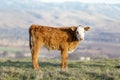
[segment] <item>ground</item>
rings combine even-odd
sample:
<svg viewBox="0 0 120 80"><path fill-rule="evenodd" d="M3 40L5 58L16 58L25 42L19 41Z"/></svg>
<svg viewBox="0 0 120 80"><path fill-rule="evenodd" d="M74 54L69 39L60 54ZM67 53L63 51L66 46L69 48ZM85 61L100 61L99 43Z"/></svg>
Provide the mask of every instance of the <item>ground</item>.
<svg viewBox="0 0 120 80"><path fill-rule="evenodd" d="M32 67L31 58L22 58L17 59L14 58L10 59L0 59L0 80L120 80L120 68L115 67L118 66L120 62L120 59L112 59L100 60L82 61L78 61L69 60L68 63L68 69L66 71L62 71L60 65L60 60L48 59L39 59L40 69L38 70L33 70Z"/></svg>

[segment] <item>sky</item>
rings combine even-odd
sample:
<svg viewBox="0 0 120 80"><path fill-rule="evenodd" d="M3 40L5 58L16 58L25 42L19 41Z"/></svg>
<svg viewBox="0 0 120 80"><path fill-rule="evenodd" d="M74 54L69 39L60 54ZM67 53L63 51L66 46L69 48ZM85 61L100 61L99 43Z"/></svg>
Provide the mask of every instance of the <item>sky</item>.
<svg viewBox="0 0 120 80"><path fill-rule="evenodd" d="M59 2L72 1L77 1L87 3L109 3L114 4L119 3L120 5L120 0L36 0L36 1L49 2Z"/></svg>

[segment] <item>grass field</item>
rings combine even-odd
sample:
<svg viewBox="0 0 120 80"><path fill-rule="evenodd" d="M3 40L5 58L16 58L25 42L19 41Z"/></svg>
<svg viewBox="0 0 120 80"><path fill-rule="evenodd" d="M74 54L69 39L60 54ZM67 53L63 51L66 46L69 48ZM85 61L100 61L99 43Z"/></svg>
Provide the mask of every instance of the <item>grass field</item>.
<svg viewBox="0 0 120 80"><path fill-rule="evenodd" d="M116 68L116 66L120 63L120 59L114 59L100 60L82 61L68 61L68 69L66 71L62 71L60 65L60 60L46 59L40 59L39 63L41 67L40 66L40 70L33 70L31 66L32 66L31 62L31 58L13 59L14 58L10 59L0 59L0 80L120 80L120 68Z"/></svg>
<svg viewBox="0 0 120 80"><path fill-rule="evenodd" d="M0 51L13 52L17 52L22 50L18 48L5 47L0 47Z"/></svg>

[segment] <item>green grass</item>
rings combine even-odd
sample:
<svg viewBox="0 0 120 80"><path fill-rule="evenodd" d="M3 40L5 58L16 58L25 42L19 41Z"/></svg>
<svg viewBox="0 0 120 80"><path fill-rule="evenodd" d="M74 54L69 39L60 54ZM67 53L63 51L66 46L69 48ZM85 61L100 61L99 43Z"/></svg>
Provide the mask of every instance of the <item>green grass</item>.
<svg viewBox="0 0 120 80"><path fill-rule="evenodd" d="M86 61L68 61L68 69L66 71L62 71L60 65L60 60L44 59L45 60L41 59L39 62L40 66L40 70L33 70L31 66L32 66L30 57L25 59L0 59L0 80L120 80L120 68L119 68L114 67L116 66L120 63L120 59L110 59L106 60Z"/></svg>
<svg viewBox="0 0 120 80"><path fill-rule="evenodd" d="M4 47L0 47L0 51L12 52L16 52L21 50L17 48Z"/></svg>

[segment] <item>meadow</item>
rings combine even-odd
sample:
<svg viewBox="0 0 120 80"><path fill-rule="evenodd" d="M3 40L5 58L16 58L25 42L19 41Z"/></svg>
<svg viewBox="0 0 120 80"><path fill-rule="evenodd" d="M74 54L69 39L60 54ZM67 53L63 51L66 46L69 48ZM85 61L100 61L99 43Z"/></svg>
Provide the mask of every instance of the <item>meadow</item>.
<svg viewBox="0 0 120 80"><path fill-rule="evenodd" d="M0 80L120 80L120 68L116 67L120 63L120 59L113 59L95 60L88 61L70 60L68 62L68 69L64 71L62 70L61 69L60 65L61 61L57 59L58 60L52 59L39 59L40 69L38 70L33 70L32 67L31 58L17 58L19 59L13 58L8 58L6 59L0 59Z"/></svg>

